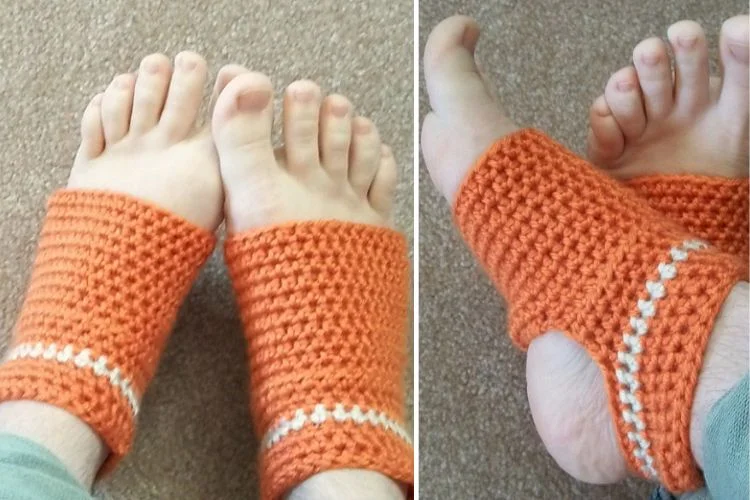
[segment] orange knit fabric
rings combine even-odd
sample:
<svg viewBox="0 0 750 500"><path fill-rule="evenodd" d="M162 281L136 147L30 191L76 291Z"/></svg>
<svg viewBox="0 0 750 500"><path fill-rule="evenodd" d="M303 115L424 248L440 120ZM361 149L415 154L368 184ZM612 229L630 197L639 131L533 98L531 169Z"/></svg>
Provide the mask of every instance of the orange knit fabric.
<svg viewBox="0 0 750 500"><path fill-rule="evenodd" d="M18 320L12 345L0 369L0 400L35 400L61 407L90 424L112 451L104 469L112 468L131 447L139 401L156 369L157 363L178 310L202 264L210 254L214 245L214 235L160 209L123 195L94 191L62 190L51 197L26 298Z"/></svg>
<svg viewBox="0 0 750 500"><path fill-rule="evenodd" d="M409 485L413 484L413 452L410 439L404 429L404 401L403 380L406 363L406 320L408 296L408 262L404 238L390 229L335 221L293 223L231 236L226 243L225 256L232 278L248 344L251 408L256 433L261 437L261 498L275 500L315 473L338 468L372 469Z"/></svg>
<svg viewBox="0 0 750 500"><path fill-rule="evenodd" d="M525 129L498 141L480 158L459 191L454 209L457 223L467 241L509 303L509 336L524 350L534 338L550 330L562 331L585 347L603 373L622 451L632 470L661 481L673 492L697 488L703 480L691 454L689 439L690 409L706 343L724 298L746 270L738 259L710 248L688 236L675 224L666 221L640 198L541 133Z"/></svg>
<svg viewBox="0 0 750 500"><path fill-rule="evenodd" d="M732 179L717 177L686 175L653 175L638 177L625 183L631 187L648 200L649 204L659 212L680 223L689 233L708 241L722 251L738 256L745 262L750 260L749 248L750 226L748 219L750 208L748 200L750 189L747 179Z"/></svg>

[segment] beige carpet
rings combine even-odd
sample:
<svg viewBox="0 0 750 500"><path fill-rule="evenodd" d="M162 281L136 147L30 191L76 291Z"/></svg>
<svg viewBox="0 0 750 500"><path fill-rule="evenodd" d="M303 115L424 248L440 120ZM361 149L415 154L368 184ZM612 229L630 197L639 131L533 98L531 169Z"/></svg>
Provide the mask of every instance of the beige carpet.
<svg viewBox="0 0 750 500"><path fill-rule="evenodd" d="M420 478L423 499L468 499L581 498L646 499L650 485L634 480L616 487L589 486L570 479L547 455L535 431L526 402L524 356L513 349L504 331L505 312L501 301L452 228L446 203L438 196L423 168L420 180ZM589 103L601 93L609 74L629 63L632 49L640 39L653 35L664 36L669 23L686 18L699 20L707 30L713 48L722 19L748 10L745 0L696 1L658 0L631 2L608 0L569 1L463 0L421 1L420 36L423 45L431 28L443 18L459 13L475 16L485 30L478 49L482 65L510 115L520 124L541 127L578 152L583 152ZM422 91L421 108L424 113L427 105Z"/></svg>
<svg viewBox="0 0 750 500"><path fill-rule="evenodd" d="M413 119L412 4L408 1L381 3L322 1L223 0L205 1L107 0L6 0L0 4L0 152L0 236L0 352L4 349L23 297L46 196L65 183L77 144L78 120L90 96L104 88L116 73L135 69L141 57L158 50L172 56L184 48L202 52L215 72L224 63L235 62L269 74L279 90L298 77L316 79L326 90L343 93L378 124L382 135L395 151L404 175L398 194L397 224L409 235L412 231L412 167ZM256 497L255 443L249 424L242 334L222 261L217 252L202 274L186 304L156 378L146 396L134 450L110 479L98 486L98 497L122 499L233 499Z"/></svg>

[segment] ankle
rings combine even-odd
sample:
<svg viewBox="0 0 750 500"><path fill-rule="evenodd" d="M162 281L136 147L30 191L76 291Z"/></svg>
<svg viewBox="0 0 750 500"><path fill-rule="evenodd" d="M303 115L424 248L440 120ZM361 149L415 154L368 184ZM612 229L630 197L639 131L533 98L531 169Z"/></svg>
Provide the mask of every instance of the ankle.
<svg viewBox="0 0 750 500"><path fill-rule="evenodd" d="M712 335L707 344L703 365L698 380L691 412L690 438L692 453L699 466L703 468L703 438L707 416L717 401L735 386L747 373L749 356L748 347L749 338L747 320L749 311L748 296L750 288L747 282L740 282L730 292L716 320Z"/></svg>

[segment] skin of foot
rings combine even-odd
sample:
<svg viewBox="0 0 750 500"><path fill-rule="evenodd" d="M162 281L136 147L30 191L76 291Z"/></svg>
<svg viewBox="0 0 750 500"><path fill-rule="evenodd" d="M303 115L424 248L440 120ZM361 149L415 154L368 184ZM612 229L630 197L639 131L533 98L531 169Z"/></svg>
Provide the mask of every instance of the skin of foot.
<svg viewBox="0 0 750 500"><path fill-rule="evenodd" d="M719 44L722 77L710 77L708 47L704 30L694 21L679 21L667 30L668 45L659 38L649 38L639 43L633 51L633 66L624 68L613 74L606 85L604 94L596 99L590 109L590 127L587 147L590 160L621 180L651 174L691 174L734 178L748 176L748 61L748 15L729 18L722 26ZM671 68L669 50L673 53L674 73Z"/></svg>
<svg viewBox="0 0 750 500"><path fill-rule="evenodd" d="M577 343L560 332L550 331L532 341L527 353L527 393L535 425L547 449L560 467L578 480L600 484L612 483L625 478L629 472L620 450L609 410L603 376L586 351ZM460 15L445 20L433 29L425 48L424 69L431 110L423 123L421 144L425 162L433 182L450 203L454 201L462 180L474 163L494 142L518 129L490 94L474 60L474 50L479 37L479 27L474 20ZM748 288L745 282L733 288L720 313L707 349L694 400L691 422L691 446L697 462L702 465L702 425L712 404L746 373L748 359L748 331L746 323ZM725 64L725 74L737 70Z"/></svg>
<svg viewBox="0 0 750 500"><path fill-rule="evenodd" d="M220 92L212 118L212 131L220 161L221 176L224 185L226 222L230 232L237 233L293 222L313 220L335 220L389 227L397 178L396 163L390 148L382 144L376 126L368 119L355 115L353 106L344 96L332 95L323 98L322 91L315 83L305 80L297 81L287 86L283 102L283 147L274 149L272 139L274 110L273 85L265 75L240 69ZM405 497L405 488L379 472L350 469L317 473L288 492L287 499L338 498L400 499ZM219 72L220 79L226 72L226 68Z"/></svg>
<svg viewBox="0 0 750 500"><path fill-rule="evenodd" d="M294 82L285 89L283 109L283 148L274 149L271 140L273 121L273 85L265 75L246 71L230 81L217 100L212 122L212 129L220 161L221 175L224 183L226 220L230 232L238 232L294 221L331 219L381 226L389 226L397 174L395 160L389 147L382 144L376 127L369 119L354 115L353 105L344 96L332 95L323 98L321 90L314 82L303 80Z"/></svg>
<svg viewBox="0 0 750 500"><path fill-rule="evenodd" d="M67 185L72 189L101 190L129 195L178 215L198 226L211 231L215 230L223 219L223 193L217 158L209 130L197 131L195 124L203 98L203 91L207 76L207 64L201 56L192 52L182 52L176 56L174 66L166 56L154 53L143 59L137 72L117 76L102 94L95 95L82 115L80 144ZM39 443L56 455L83 486L89 490L108 452L100 437L83 421L65 411L44 403L25 401L13 401L0 404L0 431L15 434ZM226 79L234 68L230 67L223 75ZM223 80L217 81L217 92Z"/></svg>

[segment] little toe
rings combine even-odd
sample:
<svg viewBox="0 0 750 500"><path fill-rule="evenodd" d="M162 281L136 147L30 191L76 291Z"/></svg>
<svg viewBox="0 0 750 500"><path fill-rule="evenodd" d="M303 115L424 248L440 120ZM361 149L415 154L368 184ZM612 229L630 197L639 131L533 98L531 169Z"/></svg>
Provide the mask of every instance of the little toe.
<svg viewBox="0 0 750 500"><path fill-rule="evenodd" d="M679 21L668 28L668 36L675 60L675 81L674 85L675 111L684 116L692 116L701 111L709 103L709 67L707 43L704 31L699 24L693 21Z"/></svg>
<svg viewBox="0 0 750 500"><path fill-rule="evenodd" d="M290 172L296 174L304 174L320 165L319 152L319 125L321 101L321 89L314 82L307 80L294 81L287 87L284 98L283 123L283 134L286 151L287 167Z"/></svg>
<svg viewBox="0 0 750 500"><path fill-rule="evenodd" d="M204 87L207 77L207 62L198 54L187 50L178 54L175 59L175 68L169 88L167 98L158 127L170 141L179 141L183 139L193 130L203 98Z"/></svg>
<svg viewBox="0 0 750 500"><path fill-rule="evenodd" d="M673 105L673 84L668 52L665 44L660 38L650 38L638 43L633 52L633 61L643 95L645 112L648 120L657 120L665 118L671 110Z"/></svg>
<svg viewBox="0 0 750 500"><path fill-rule="evenodd" d="M748 25L749 19L746 14L728 19L722 26L720 40L720 50L723 73L719 105L726 110L726 114L743 115L746 123L748 118L749 70L749 30Z"/></svg>
<svg viewBox="0 0 750 500"><path fill-rule="evenodd" d="M596 165L606 168L612 166L613 162L621 156L624 150L625 142L625 138L621 129L614 117L610 109L604 96L602 95L595 100L590 109L589 115L590 121L590 128L587 143L587 147L589 159Z"/></svg>
<svg viewBox="0 0 750 500"><path fill-rule="evenodd" d="M105 138L107 146L111 146L122 139L128 133L133 102L135 78L134 74L122 74L115 77L104 93L101 105L101 115Z"/></svg>
<svg viewBox="0 0 750 500"><path fill-rule="evenodd" d="M619 126L626 140L633 141L640 137L646 127L646 119L643 102L636 71L633 67L626 67L613 74L605 87L605 98L614 118Z"/></svg>
<svg viewBox="0 0 750 500"><path fill-rule="evenodd" d="M90 160L96 158L103 152L105 145L105 140L101 112L101 107L104 93L100 93L93 97L83 114L81 122L81 143L78 154L76 158L76 162L83 160Z"/></svg>
<svg viewBox="0 0 750 500"><path fill-rule="evenodd" d="M391 150L387 145L381 145L381 161L370 186L368 196L370 204L386 221L390 220L392 212L395 192L398 180L397 165Z"/></svg>
<svg viewBox="0 0 750 500"><path fill-rule="evenodd" d="M321 109L320 124L320 145L321 163L332 178L346 180L348 175L349 153L352 136L352 104L342 95L330 95L324 99Z"/></svg>
<svg viewBox="0 0 750 500"><path fill-rule="evenodd" d="M381 145L378 131L374 124L369 119L362 117L356 117L353 121L353 129L348 178L353 190L363 196L367 194L381 161Z"/></svg>
<svg viewBox="0 0 750 500"><path fill-rule="evenodd" d="M159 120L166 98L171 75L171 62L164 54L151 54L143 59L140 65L136 79L130 129L130 134L143 134L155 127Z"/></svg>

